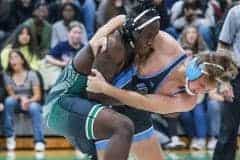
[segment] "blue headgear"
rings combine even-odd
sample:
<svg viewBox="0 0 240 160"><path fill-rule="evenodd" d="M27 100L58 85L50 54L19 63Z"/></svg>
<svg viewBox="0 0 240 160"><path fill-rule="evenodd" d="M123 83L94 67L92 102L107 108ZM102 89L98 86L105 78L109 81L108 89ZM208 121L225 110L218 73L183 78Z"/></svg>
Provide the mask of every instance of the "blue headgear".
<svg viewBox="0 0 240 160"><path fill-rule="evenodd" d="M198 58L195 58L191 60L190 61L187 65L185 73L186 74L186 78L191 81L195 80L201 77L204 73L204 66L203 64L199 64L198 62Z"/></svg>
<svg viewBox="0 0 240 160"><path fill-rule="evenodd" d="M196 80L202 76L203 74L208 75L208 74L205 70L205 66L207 65L211 65L216 67L217 68L218 68L223 71L224 71L224 68L220 65L212 63L204 62L199 64L198 58L197 57L191 60L190 61L187 65L185 73L186 75L187 80L194 81L192 80Z"/></svg>

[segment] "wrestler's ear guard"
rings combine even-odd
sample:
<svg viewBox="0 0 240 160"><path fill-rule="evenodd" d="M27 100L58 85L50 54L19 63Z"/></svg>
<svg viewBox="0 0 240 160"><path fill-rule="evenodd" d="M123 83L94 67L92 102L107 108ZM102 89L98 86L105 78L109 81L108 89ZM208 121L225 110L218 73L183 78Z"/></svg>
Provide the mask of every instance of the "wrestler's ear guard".
<svg viewBox="0 0 240 160"><path fill-rule="evenodd" d="M198 60L199 59L195 58L191 60L190 61L187 65L185 73L187 79L191 81L195 80L199 78L203 75L203 65L199 64L198 65Z"/></svg>
<svg viewBox="0 0 240 160"><path fill-rule="evenodd" d="M160 16L158 16L156 10L152 8L150 8L143 11L135 17L128 17L125 24L124 24L123 28L124 34L123 34L126 40L130 45L133 48L135 48L135 44L136 36L134 36L135 33L139 33L147 26L160 19ZM143 17L147 15L147 14L151 14L152 15L151 18L143 23L139 24L138 23Z"/></svg>

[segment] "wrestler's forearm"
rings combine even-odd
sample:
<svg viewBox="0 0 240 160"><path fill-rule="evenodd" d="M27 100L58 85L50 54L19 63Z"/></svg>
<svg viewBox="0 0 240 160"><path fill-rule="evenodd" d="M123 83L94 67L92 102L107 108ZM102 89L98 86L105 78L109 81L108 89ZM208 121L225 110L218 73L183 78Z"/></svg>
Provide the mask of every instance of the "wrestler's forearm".
<svg viewBox="0 0 240 160"><path fill-rule="evenodd" d="M115 17L114 17L111 19L104 25L100 28L99 28L95 34L89 42L89 43L91 46L94 45L95 41L98 41L100 38L108 36L108 35L120 27L125 23L126 17L125 15L119 15Z"/></svg>
<svg viewBox="0 0 240 160"><path fill-rule="evenodd" d="M142 95L136 92L119 89L114 87L110 85L107 85L104 90L103 93L107 95L117 99L122 103L135 108L152 112L163 114L179 112L183 112L191 110L194 106L196 102L197 97L191 97L191 100L188 96L186 101L186 97L182 96L171 96L155 94L147 95Z"/></svg>
<svg viewBox="0 0 240 160"><path fill-rule="evenodd" d="M100 94L88 93L88 98L92 100L98 101L103 104L108 105L116 106L118 105L122 105L122 103L121 103L117 100L109 96L103 95L105 94Z"/></svg>

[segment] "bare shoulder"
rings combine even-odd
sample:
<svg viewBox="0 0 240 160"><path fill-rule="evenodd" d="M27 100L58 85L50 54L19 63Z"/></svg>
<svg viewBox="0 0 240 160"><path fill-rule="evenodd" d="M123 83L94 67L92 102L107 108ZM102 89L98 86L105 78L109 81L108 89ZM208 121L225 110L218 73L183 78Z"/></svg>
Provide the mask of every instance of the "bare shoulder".
<svg viewBox="0 0 240 160"><path fill-rule="evenodd" d="M161 36L167 41L165 42L169 42L167 43L171 44L171 46L179 49L183 49L182 48L179 42L172 37L171 35L166 32L162 31L160 31Z"/></svg>
<svg viewBox="0 0 240 160"><path fill-rule="evenodd" d="M163 31L159 31L159 32L156 37L154 41L154 47L158 49L164 50L165 53L173 55L180 54L181 54L185 51L183 49L177 40L176 40L169 34Z"/></svg>

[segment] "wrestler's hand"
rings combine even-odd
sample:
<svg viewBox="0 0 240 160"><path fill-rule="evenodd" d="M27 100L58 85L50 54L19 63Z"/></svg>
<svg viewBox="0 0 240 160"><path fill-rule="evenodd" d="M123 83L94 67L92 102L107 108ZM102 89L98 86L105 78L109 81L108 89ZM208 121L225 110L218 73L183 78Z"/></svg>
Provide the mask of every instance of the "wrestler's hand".
<svg viewBox="0 0 240 160"><path fill-rule="evenodd" d="M93 75L88 76L87 87L87 91L95 93L104 93L104 89L105 89L107 85L109 85L106 81L102 74L95 69L92 69L92 73Z"/></svg>
<svg viewBox="0 0 240 160"><path fill-rule="evenodd" d="M102 53L102 52L106 51L107 45L107 37L103 37L99 38L93 37L92 40L89 41L89 43L92 49L94 56L95 56L95 58L98 53Z"/></svg>
<svg viewBox="0 0 240 160"><path fill-rule="evenodd" d="M234 98L234 94L232 86L230 84L226 84L220 89L221 91L220 92L222 96L223 96L225 101L227 101L232 102Z"/></svg>

